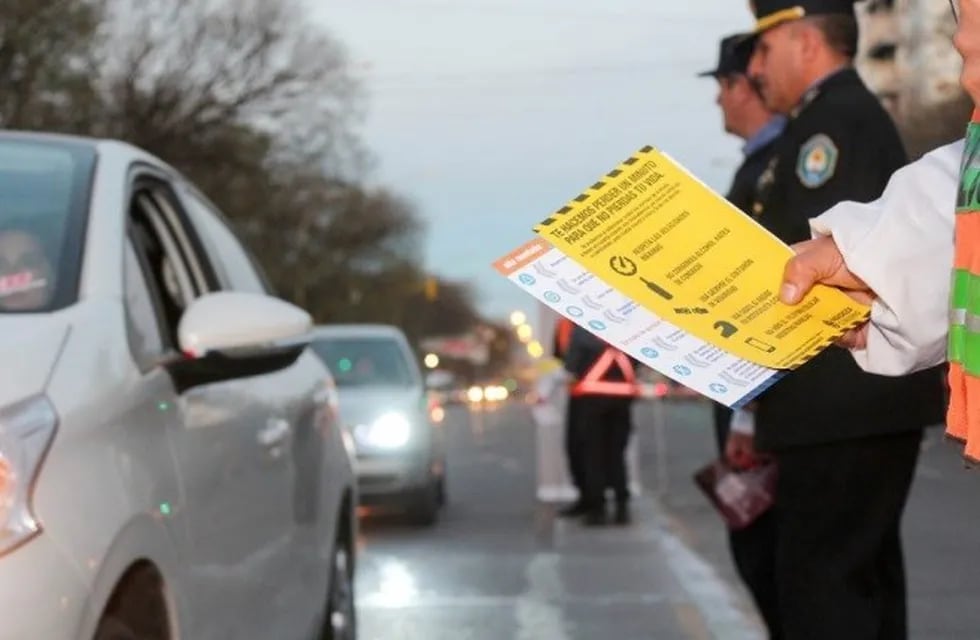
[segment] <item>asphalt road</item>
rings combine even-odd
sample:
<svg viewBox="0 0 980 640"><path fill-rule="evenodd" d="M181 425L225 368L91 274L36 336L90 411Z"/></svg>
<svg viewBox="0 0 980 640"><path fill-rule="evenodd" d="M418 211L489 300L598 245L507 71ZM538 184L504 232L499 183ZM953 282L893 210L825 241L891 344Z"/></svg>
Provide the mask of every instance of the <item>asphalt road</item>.
<svg viewBox="0 0 980 640"><path fill-rule="evenodd" d="M586 529L580 523L555 519L553 508L536 503L534 428L525 407L515 406L484 415L454 408L447 417L450 440L448 465L450 503L440 522L431 528L419 528L393 516L364 518L357 586L361 640L503 640L594 640L598 638L678 640L716 638L718 629L727 629L726 638L747 639L760 637L731 592L668 528L666 519L651 501L639 501L633 526Z"/></svg>
<svg viewBox="0 0 980 640"><path fill-rule="evenodd" d="M448 413L450 502L438 525L421 529L395 516L372 516L363 520L357 588L362 640L483 640L512 638L541 640L644 639L746 639L763 637L732 569L720 521L691 482L691 473L713 456L709 409L703 403L686 400L637 407L637 439L643 495L637 502L637 521L629 528L586 529L578 523L555 519L553 507L535 501L534 427L524 406L513 406L485 414L455 408ZM966 470L956 447L935 430L926 441L905 523L912 638L931 640L980 638L980 471Z"/></svg>

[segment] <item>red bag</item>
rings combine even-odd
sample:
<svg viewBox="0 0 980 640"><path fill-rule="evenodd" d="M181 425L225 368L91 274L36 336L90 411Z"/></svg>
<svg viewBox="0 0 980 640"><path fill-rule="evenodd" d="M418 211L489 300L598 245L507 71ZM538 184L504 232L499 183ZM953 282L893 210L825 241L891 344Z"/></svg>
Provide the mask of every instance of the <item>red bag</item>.
<svg viewBox="0 0 980 640"><path fill-rule="evenodd" d="M724 460L716 460L695 473L694 478L695 482L719 512L730 529L738 530L746 527L769 509L773 504L778 473L776 464L770 461L744 470L733 469Z"/></svg>

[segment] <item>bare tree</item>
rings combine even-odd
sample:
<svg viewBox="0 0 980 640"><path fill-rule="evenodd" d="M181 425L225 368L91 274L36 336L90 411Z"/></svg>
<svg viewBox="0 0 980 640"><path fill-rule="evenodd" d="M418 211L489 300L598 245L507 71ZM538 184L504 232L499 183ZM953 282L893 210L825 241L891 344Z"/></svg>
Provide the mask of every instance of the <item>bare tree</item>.
<svg viewBox="0 0 980 640"><path fill-rule="evenodd" d="M0 126L5 128L28 129L42 128L51 121L58 121L60 130L79 131L85 128L83 114L91 111L96 99L91 85L92 51L96 33L102 19L101 0L4 0L0 9Z"/></svg>
<svg viewBox="0 0 980 640"><path fill-rule="evenodd" d="M383 189L364 189L358 182L366 162L353 127L359 115L359 95L340 45L328 33L309 22L298 0L5 0L0 5L0 125L71 132L127 140L165 159L198 185L228 216L251 247L281 295L303 305L322 321L376 321L403 324L416 336L474 322L477 316L462 285L446 283L438 305L419 303L426 276L421 266L419 242L424 227L411 204Z"/></svg>
<svg viewBox="0 0 980 640"><path fill-rule="evenodd" d="M321 162L351 160L357 150L349 125L358 113L356 85L349 76L343 48L323 30L307 24L299 0L154 0L110 0L102 36L100 85L106 97L105 134L122 137L153 150L175 164L227 161L227 136L245 126L253 136L264 138L269 152Z"/></svg>
<svg viewBox="0 0 980 640"><path fill-rule="evenodd" d="M290 218L291 223L282 225L276 230L254 227L248 232L260 255L267 256L272 279L280 284L284 294L302 304L324 320L354 320L361 316L373 321L397 322L407 301L424 277L420 268L419 241L423 226L413 208L405 202L384 191L366 191L355 185L338 183L306 176L304 188L296 188L297 173L287 173L275 187L274 196L280 219Z"/></svg>

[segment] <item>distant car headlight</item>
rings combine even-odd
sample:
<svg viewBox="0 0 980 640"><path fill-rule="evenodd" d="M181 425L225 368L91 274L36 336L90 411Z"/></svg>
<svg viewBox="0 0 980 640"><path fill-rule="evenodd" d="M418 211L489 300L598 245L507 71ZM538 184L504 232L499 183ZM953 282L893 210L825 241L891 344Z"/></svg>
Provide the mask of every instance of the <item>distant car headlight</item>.
<svg viewBox="0 0 980 640"><path fill-rule="evenodd" d="M468 389L467 394L468 400L472 403L478 403L483 401L485 396L483 388L478 386L473 386Z"/></svg>
<svg viewBox="0 0 980 640"><path fill-rule="evenodd" d="M40 533L41 525L32 512L32 490L46 452L56 431L57 417L53 407L45 397L35 397L0 410L0 554L7 552Z"/></svg>
<svg viewBox="0 0 980 640"><path fill-rule="evenodd" d="M488 386L484 389L483 396L487 401L498 402L506 400L509 396L509 392L505 387L497 385L492 386Z"/></svg>
<svg viewBox="0 0 980 640"><path fill-rule="evenodd" d="M382 415L370 424L357 426L354 431L355 438L359 444L378 449L392 450L404 447L410 442L412 432L411 423L402 413L391 412Z"/></svg>

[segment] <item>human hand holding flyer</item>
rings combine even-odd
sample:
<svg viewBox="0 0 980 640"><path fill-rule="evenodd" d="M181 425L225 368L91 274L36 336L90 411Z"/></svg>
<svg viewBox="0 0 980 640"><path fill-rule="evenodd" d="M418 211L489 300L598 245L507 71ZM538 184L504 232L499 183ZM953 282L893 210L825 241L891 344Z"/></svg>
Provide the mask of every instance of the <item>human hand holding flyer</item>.
<svg viewBox="0 0 980 640"><path fill-rule="evenodd" d="M498 271L558 312L660 372L709 397L730 406L742 406L775 381L782 370L795 368L811 359L849 329L866 320L869 310L837 290L817 286L798 306L786 306L777 299L783 270L792 250L665 155L647 146L535 228L540 237L494 263Z"/></svg>

